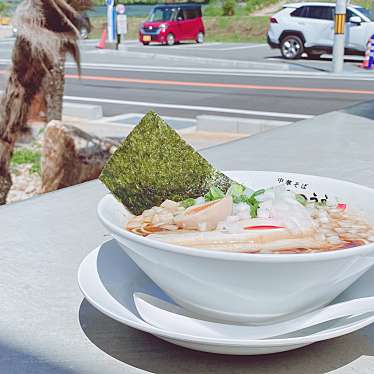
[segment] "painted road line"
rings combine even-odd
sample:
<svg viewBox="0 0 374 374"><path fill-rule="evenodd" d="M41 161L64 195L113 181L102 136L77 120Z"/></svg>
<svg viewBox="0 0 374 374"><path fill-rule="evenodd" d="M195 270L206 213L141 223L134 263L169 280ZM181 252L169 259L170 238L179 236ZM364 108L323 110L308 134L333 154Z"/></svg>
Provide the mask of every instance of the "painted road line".
<svg viewBox="0 0 374 374"><path fill-rule="evenodd" d="M293 92L312 93L323 93L355 95L374 95L374 90L353 89L335 88L302 87L290 86L265 85L247 84L233 83L211 82L181 81L170 80L150 79L129 78L123 77L97 76L85 75L79 76L75 74L65 74L65 78L70 79L78 79L90 81L105 82L117 82L135 84L153 85L162 86L192 87L205 88L232 89L263 91ZM5 74L5 71L0 70L0 74Z"/></svg>
<svg viewBox="0 0 374 374"><path fill-rule="evenodd" d="M222 44L224 43L217 42L216 43L202 44L191 43L187 43L183 44L184 43L178 44L173 46L173 49L184 49L195 48L197 47L201 49L204 49L213 50L209 47L213 46L217 46ZM165 50L165 46L163 45L158 45L144 46L140 45L136 46L130 45L131 49L135 49L136 48L142 51L142 52L145 50L149 51L157 49L158 50Z"/></svg>
<svg viewBox="0 0 374 374"><path fill-rule="evenodd" d="M64 96L65 100L85 102L89 102L135 106L159 108L175 109L196 111L203 112L215 112L220 113L241 114L249 116L275 117L280 118L305 119L315 117L312 115L300 114L286 113L274 112L258 111L227 108L217 107L199 106L172 104L149 102L133 101L110 99L98 98L90 97L68 96Z"/></svg>
<svg viewBox="0 0 374 374"><path fill-rule="evenodd" d="M133 118L135 116L144 116L144 113L125 113L127 114L123 114L114 116L104 117L101 119L94 121L97 122L112 122L129 119L129 118ZM181 117L177 117L163 116L164 119L167 120L182 121L191 123L191 126L195 124L196 124L196 119L190 118Z"/></svg>
<svg viewBox="0 0 374 374"><path fill-rule="evenodd" d="M304 87L287 86L267 85L244 84L234 83L210 82L180 81L153 79L144 79L120 77L96 76L83 75L81 78L82 80L119 82L128 83L164 86L192 87L207 88L239 89L251 90L270 91L302 92L307 93L324 93L345 94L374 95L374 90L343 89L339 88L326 88ZM72 79L80 79L79 75L71 74L65 74L65 78Z"/></svg>

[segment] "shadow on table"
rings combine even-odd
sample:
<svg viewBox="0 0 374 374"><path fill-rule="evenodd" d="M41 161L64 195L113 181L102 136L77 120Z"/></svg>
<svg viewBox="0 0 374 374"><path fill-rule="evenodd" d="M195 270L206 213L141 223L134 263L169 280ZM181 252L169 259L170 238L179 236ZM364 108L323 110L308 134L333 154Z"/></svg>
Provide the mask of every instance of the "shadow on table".
<svg viewBox="0 0 374 374"><path fill-rule="evenodd" d="M81 326L88 339L99 348L114 358L134 367L156 373L164 374L171 373L212 373L216 374L239 373L263 373L294 374L307 373L314 374L325 373L349 364L362 356L374 356L374 348L370 346L368 339L365 335L354 334L324 342L318 343L293 351L269 355L251 356L230 356L206 353L190 350L170 344L148 334L133 329L111 319L92 307L87 301L83 300L80 307L79 316ZM370 327L364 331L370 331Z"/></svg>
<svg viewBox="0 0 374 374"><path fill-rule="evenodd" d="M30 352L26 352L3 341L0 341L0 373L3 374L52 374L72 374L76 372L62 365L64 364L55 363L48 361L46 358Z"/></svg>

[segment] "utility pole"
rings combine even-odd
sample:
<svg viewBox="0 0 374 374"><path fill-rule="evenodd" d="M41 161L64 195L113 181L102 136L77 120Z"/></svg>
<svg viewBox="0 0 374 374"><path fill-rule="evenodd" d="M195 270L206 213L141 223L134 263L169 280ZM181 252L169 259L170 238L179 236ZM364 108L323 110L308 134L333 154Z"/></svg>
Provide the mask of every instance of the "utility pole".
<svg viewBox="0 0 374 374"><path fill-rule="evenodd" d="M343 70L344 58L345 36L345 31L346 9L346 0L336 0L335 21L335 25L334 30L335 30L333 50L333 73L341 73Z"/></svg>
<svg viewBox="0 0 374 374"><path fill-rule="evenodd" d="M115 1L113 0L106 0L107 8L107 41L106 45L110 48L116 48L117 46L117 41L116 22L116 16L115 9L114 4L115 6Z"/></svg>

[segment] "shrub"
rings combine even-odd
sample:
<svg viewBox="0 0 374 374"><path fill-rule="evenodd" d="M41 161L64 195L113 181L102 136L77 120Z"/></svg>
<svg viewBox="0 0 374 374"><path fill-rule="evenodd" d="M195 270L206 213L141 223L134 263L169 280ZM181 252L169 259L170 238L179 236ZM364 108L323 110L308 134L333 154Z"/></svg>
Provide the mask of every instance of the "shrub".
<svg viewBox="0 0 374 374"><path fill-rule="evenodd" d="M208 6L203 9L204 15L205 16L212 16L216 17L217 16L221 16L222 14L222 9L221 7L214 4Z"/></svg>
<svg viewBox="0 0 374 374"><path fill-rule="evenodd" d="M224 0L222 8L223 14L223 16L232 16L235 14L235 10L236 4L235 0Z"/></svg>
<svg viewBox="0 0 374 374"><path fill-rule="evenodd" d="M6 3L4 3L0 2L0 16L3 15L5 15L6 14L9 7L10 6Z"/></svg>

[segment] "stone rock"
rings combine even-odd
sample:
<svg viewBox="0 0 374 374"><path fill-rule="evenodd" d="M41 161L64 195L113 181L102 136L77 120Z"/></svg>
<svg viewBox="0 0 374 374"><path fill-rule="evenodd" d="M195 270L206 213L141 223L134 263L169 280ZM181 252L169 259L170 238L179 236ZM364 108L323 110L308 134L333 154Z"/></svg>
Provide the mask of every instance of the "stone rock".
<svg viewBox="0 0 374 374"><path fill-rule="evenodd" d="M31 164L22 164L11 168L12 181L12 185L7 198L7 203L10 203L26 199L35 195L39 193L41 185L41 179L38 173L31 173Z"/></svg>
<svg viewBox="0 0 374 374"><path fill-rule="evenodd" d="M42 151L42 160L41 164L42 176L42 182L41 193L48 192L94 179L98 177L106 161L110 156L117 143L108 139L102 139L87 133L75 127L63 123L59 121L51 121L47 126L45 130Z"/></svg>

